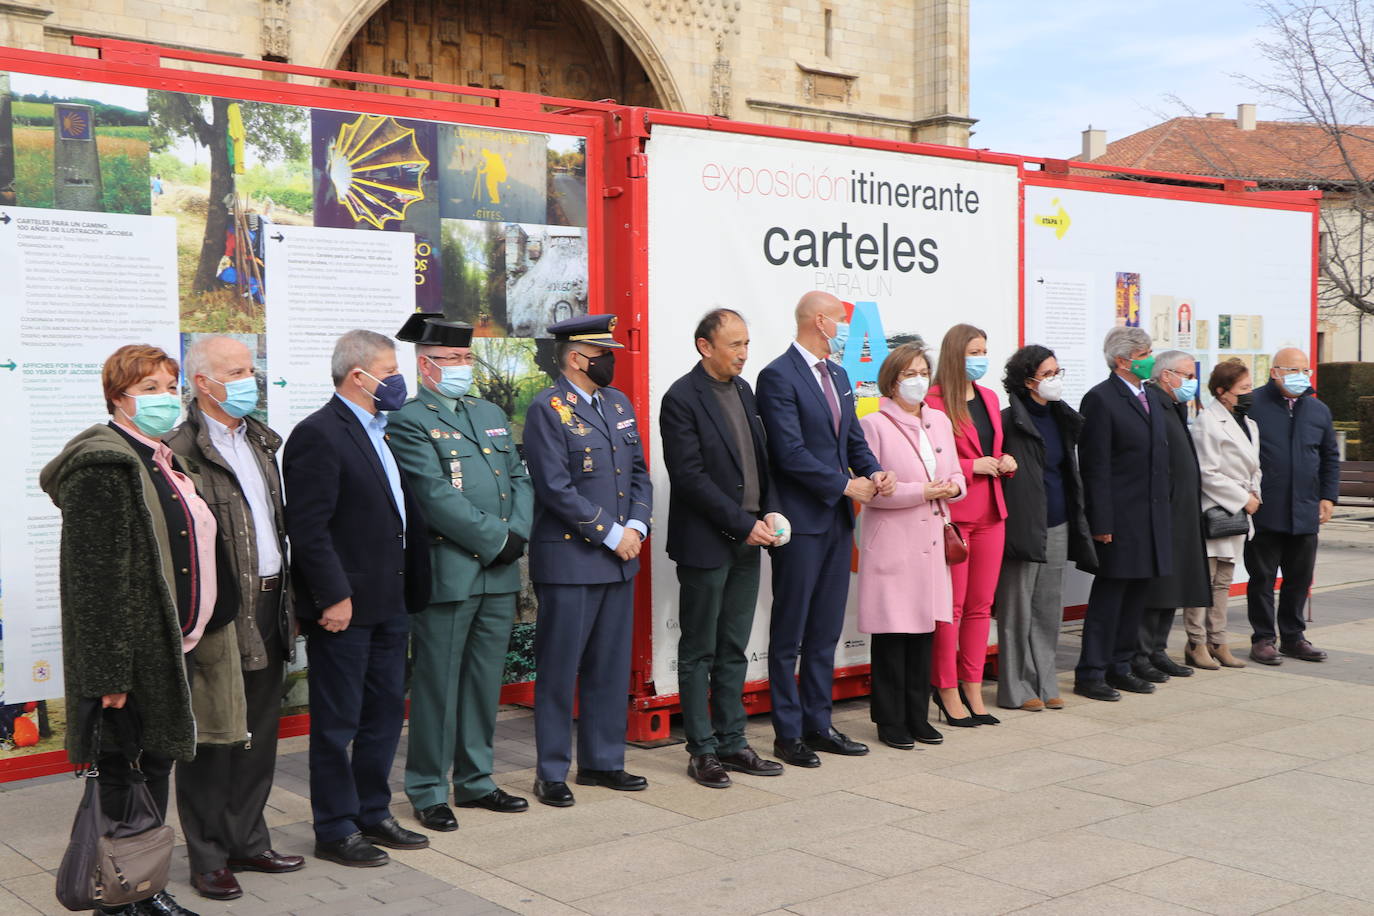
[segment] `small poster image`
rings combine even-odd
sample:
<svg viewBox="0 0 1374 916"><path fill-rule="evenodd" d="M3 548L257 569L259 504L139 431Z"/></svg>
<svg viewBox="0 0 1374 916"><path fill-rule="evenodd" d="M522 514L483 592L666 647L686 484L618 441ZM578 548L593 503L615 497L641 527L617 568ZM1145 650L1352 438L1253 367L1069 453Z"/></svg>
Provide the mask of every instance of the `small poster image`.
<svg viewBox="0 0 1374 916"><path fill-rule="evenodd" d="M1151 314L1150 333L1155 346L1172 346L1174 342L1174 297L1165 295L1152 295L1150 299L1151 307Z"/></svg>
<svg viewBox="0 0 1374 916"><path fill-rule="evenodd" d="M1115 290L1115 322L1117 326L1139 327L1141 322L1140 311L1140 274L1136 272L1117 272Z"/></svg>
<svg viewBox="0 0 1374 916"><path fill-rule="evenodd" d="M442 125L439 130L438 152L440 167L441 216L447 219L542 223L548 215L548 189L550 182L547 135L464 125Z"/></svg>
<svg viewBox="0 0 1374 916"><path fill-rule="evenodd" d="M550 225L587 226L586 140L581 137L558 135L547 135L548 187L547 215L544 222Z"/></svg>
<svg viewBox="0 0 1374 916"><path fill-rule="evenodd" d="M1194 324L1195 328L1195 346L1197 350L1204 351L1209 350L1211 346L1210 332L1211 320L1200 318L1195 320Z"/></svg>
<svg viewBox="0 0 1374 916"><path fill-rule="evenodd" d="M506 312L511 333L521 336L547 336L547 325L588 313L588 255L585 229L571 226L547 226L511 223L504 225L506 277Z"/></svg>
<svg viewBox="0 0 1374 916"><path fill-rule="evenodd" d="M1248 345L1250 349L1260 350L1264 349L1264 317L1261 315L1250 315L1249 322L1250 339Z"/></svg>
<svg viewBox="0 0 1374 916"><path fill-rule="evenodd" d="M1186 300L1178 304L1176 327L1176 343L1179 348L1192 351L1196 346L1195 342L1196 338L1192 304Z"/></svg>
<svg viewBox="0 0 1374 916"><path fill-rule="evenodd" d="M446 318L472 324L478 337L507 337L506 239L503 224L476 220L446 220L441 221L440 250L443 275L441 305Z"/></svg>
<svg viewBox="0 0 1374 916"><path fill-rule="evenodd" d="M1256 386L1267 383L1270 375L1272 358L1268 353L1260 353L1254 355L1254 360L1253 381Z"/></svg>
<svg viewBox="0 0 1374 916"><path fill-rule="evenodd" d="M1218 315L1218 336L1217 345L1219 349L1228 349L1233 346L1232 331L1232 316L1228 314Z"/></svg>

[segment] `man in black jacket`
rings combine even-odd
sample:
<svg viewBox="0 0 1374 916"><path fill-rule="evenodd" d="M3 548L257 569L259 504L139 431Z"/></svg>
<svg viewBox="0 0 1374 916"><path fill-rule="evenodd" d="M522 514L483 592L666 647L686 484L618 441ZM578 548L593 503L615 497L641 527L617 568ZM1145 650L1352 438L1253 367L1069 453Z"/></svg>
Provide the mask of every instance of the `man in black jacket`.
<svg viewBox="0 0 1374 916"><path fill-rule="evenodd" d="M701 785L723 789L731 784L727 769L757 775L780 775L782 765L760 758L745 740L746 715L741 701L747 665L745 650L752 626L759 588L761 548L779 543L783 520L772 510L765 436L750 386L739 377L748 355L748 328L739 313L719 307L703 317L693 338L702 360L668 389L660 409L662 444L671 487L667 551L676 564L680 584L678 666L679 691L690 760L687 773Z"/></svg>
<svg viewBox="0 0 1374 916"><path fill-rule="evenodd" d="M1313 578L1319 527L1330 519L1339 494L1339 454L1330 409L1312 395L1308 355L1295 348L1284 348L1274 355L1269 382L1255 389L1249 417L1256 422L1260 432L1261 506L1253 517L1255 536L1246 544L1244 558L1248 574L1247 601L1252 634L1251 658L1265 665L1279 665L1282 655L1314 662L1325 660L1327 654L1306 640L1303 610ZM1274 585L1279 568L1284 573L1276 615Z"/></svg>
<svg viewBox="0 0 1374 916"><path fill-rule="evenodd" d="M288 497L286 520L291 543L296 612L307 641L309 669L311 800L318 857L351 867L385 865L389 856L376 845L408 850L429 846L426 836L402 828L390 813L391 792L388 781L404 718L404 677L409 628L408 614L427 606L430 584L427 525L385 441L386 411L400 409L405 399L405 379L399 374L394 343L376 332L355 329L339 337L330 364L336 393L325 406L297 424L286 444L283 467Z"/></svg>

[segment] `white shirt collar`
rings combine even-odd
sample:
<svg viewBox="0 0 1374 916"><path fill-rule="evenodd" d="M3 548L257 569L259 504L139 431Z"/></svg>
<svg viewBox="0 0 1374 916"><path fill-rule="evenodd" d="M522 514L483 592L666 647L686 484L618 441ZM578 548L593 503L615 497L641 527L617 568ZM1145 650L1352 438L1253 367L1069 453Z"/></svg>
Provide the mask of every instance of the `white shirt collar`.
<svg viewBox="0 0 1374 916"><path fill-rule="evenodd" d="M802 357L808 366L814 370L818 363L826 361L826 357L818 357L799 343L800 342L794 340L793 346Z"/></svg>

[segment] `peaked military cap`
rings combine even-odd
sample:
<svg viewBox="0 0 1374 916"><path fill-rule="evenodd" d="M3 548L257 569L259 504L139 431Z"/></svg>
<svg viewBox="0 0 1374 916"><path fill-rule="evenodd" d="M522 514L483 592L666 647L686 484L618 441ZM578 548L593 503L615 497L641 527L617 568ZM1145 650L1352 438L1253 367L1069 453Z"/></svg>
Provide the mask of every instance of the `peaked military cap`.
<svg viewBox="0 0 1374 916"><path fill-rule="evenodd" d="M425 322L430 319L443 319L443 312L415 312L408 317L404 325L395 335L396 339L404 342L419 343L425 331Z"/></svg>
<svg viewBox="0 0 1374 916"><path fill-rule="evenodd" d="M614 349L624 348L624 344L617 342L612 335L617 323L617 316L606 314L590 314L564 320L548 326L547 330L555 339L560 341L584 343Z"/></svg>
<svg viewBox="0 0 1374 916"><path fill-rule="evenodd" d="M422 345L453 347L470 347L474 331L472 326L465 323L445 320L441 318L429 318L424 323L424 330L421 338L415 343Z"/></svg>

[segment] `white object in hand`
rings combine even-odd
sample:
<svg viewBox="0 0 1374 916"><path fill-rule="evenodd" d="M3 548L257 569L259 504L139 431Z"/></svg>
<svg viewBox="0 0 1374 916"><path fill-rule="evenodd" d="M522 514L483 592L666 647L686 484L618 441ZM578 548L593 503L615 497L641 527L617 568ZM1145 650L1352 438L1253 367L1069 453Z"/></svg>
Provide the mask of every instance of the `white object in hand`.
<svg viewBox="0 0 1374 916"><path fill-rule="evenodd" d="M792 531L790 522L785 516L778 512L768 513L765 520L773 530L778 539L774 546L785 546L790 540Z"/></svg>

